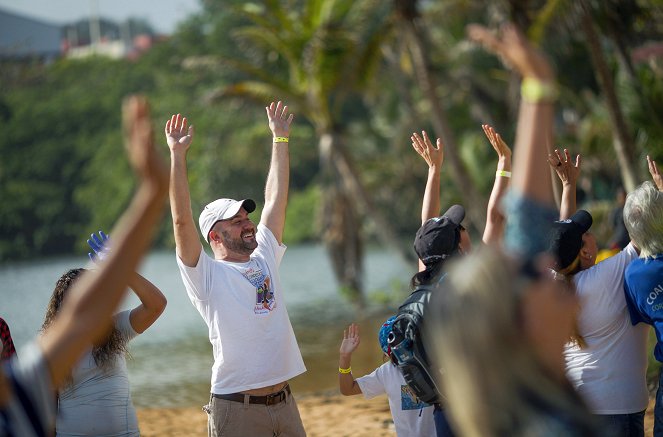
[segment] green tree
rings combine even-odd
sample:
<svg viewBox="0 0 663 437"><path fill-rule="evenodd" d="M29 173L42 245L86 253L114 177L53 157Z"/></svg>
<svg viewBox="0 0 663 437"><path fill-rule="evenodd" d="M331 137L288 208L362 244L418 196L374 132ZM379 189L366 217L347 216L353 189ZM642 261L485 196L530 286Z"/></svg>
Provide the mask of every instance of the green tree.
<svg viewBox="0 0 663 437"><path fill-rule="evenodd" d="M352 121L365 117L362 107L362 96L380 63L380 45L388 28L389 8L379 1L317 1L287 2L267 1L261 4L245 4L240 12L249 23L233 32L233 36L248 54L226 62L246 75L246 79L238 81L223 90L222 95L251 95L263 100L280 96L311 122L318 138L323 200L322 222L324 239L338 280L356 304L363 305L362 285L363 231L361 212L377 223L380 238L403 254L402 248L390 223L382 217L369 193L365 188L348 147L346 132Z"/></svg>

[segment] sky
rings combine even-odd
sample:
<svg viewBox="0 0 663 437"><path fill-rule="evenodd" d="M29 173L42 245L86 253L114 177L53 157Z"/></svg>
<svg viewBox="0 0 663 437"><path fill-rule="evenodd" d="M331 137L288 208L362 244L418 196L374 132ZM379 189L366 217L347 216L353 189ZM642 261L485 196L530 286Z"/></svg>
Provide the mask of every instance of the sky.
<svg viewBox="0 0 663 437"><path fill-rule="evenodd" d="M100 17L108 18L115 21L123 21L130 17L146 19L157 32L168 34L174 32L179 21L200 10L199 0L19 0L0 0L0 9L30 18L44 21L54 24L63 24L89 17L94 9L98 10Z"/></svg>

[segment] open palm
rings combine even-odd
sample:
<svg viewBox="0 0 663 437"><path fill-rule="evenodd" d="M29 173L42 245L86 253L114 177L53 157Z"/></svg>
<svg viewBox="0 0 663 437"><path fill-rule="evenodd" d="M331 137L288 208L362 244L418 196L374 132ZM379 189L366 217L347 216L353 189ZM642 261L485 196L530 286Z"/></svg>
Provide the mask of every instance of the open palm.
<svg viewBox="0 0 663 437"><path fill-rule="evenodd" d="M170 149L174 151L177 150L182 150L186 151L192 142L194 130L192 125L187 128L187 121L186 117L182 117L180 113L176 115L172 115L170 120L167 121L165 127L165 131L167 143Z"/></svg>
<svg viewBox="0 0 663 437"><path fill-rule="evenodd" d="M339 351L341 355L350 355L356 350L360 343L359 326L353 323L349 326L347 330L344 330L343 340L341 345Z"/></svg>

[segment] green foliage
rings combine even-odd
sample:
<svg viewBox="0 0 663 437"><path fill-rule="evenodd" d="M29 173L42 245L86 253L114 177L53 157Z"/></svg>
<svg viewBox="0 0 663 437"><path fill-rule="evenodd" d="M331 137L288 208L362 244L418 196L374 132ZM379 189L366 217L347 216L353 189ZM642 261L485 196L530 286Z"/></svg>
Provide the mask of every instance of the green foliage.
<svg viewBox="0 0 663 437"><path fill-rule="evenodd" d="M291 188L285 238L289 244L316 240L321 230L316 212L323 196L317 150L317 135L326 131L343 132L345 144L378 208L386 214L408 247L418 223L427 166L410 146L410 132L430 129L430 109L421 93L395 24L391 2L372 0L297 0L275 1L205 0L202 13L188 18L174 35L135 61L103 59L61 60L48 64L3 61L0 65L0 126L6 134L0 137L0 259L67 253L84 249L86 235L101 228L108 231L128 202L134 183L122 147L120 108L123 96L137 92L147 94L152 103L157 141L162 144L164 157L168 153L162 137L163 124L174 113L182 112L197 129L188 160L194 218L206 203L219 197L253 197L261 204L271 145L264 107L272 98L287 101L296 115L291 142ZM491 122L512 146L518 81L494 57L466 42L464 29L467 22L497 23L512 13L513 2L444 1L420 3L422 15L417 23L426 27L431 38L428 49L440 96L459 144L459 155L486 199L493 181L496 156L480 130L480 123ZM565 0L527 2L531 31L556 64L561 93L556 122L559 145L584 154L583 177L593 199L610 199L619 171L612 147L612 126L581 34L577 30L577 10ZM647 2L590 2L616 85L619 100L636 142L637 165L642 179L648 178L643 156L649 154L663 163L663 69L659 58L634 60L632 76L619 56L620 43L628 54L651 41L660 41L663 28L661 12ZM442 168L442 205L462 199L462 190ZM158 234L158 244L173 246L170 220L164 220ZM381 230L365 227L369 235Z"/></svg>
<svg viewBox="0 0 663 437"><path fill-rule="evenodd" d="M320 210L321 198L321 194L319 186L315 185L311 185L304 191L290 193L283 240L290 244L315 241L319 232L319 222L317 215Z"/></svg>

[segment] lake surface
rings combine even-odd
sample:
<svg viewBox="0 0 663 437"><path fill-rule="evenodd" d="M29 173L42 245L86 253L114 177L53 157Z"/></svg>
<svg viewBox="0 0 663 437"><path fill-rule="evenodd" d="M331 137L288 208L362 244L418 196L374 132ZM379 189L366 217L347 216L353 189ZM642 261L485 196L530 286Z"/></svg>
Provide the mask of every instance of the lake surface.
<svg viewBox="0 0 663 437"><path fill-rule="evenodd" d="M356 315L351 306L339 296L332 269L323 246L289 247L281 263L281 275L288 311L308 371L290 382L294 391L299 393L337 388L338 349L344 328L353 321L359 322L363 342L352 358L355 376L368 373L381 364L381 353L377 340L377 333L382 321L394 312L396 304L387 305L376 302L389 295L397 303L407 296L407 284L416 267L404 265L396 255L388 251L376 249L368 250L365 262L365 284L369 300L374 300L363 315ZM139 407L203 405L208 400L213 359L206 326L186 295L175 260L175 252L158 252L148 255L139 272L160 288L169 301L164 313L151 328L130 343L131 358L128 362L134 404ZM57 279L68 269L86 265L87 257L81 256L8 264L0 267L0 315L8 322L20 357L21 347L37 334L43 320L45 309ZM131 308L140 301L130 292L121 308Z"/></svg>

